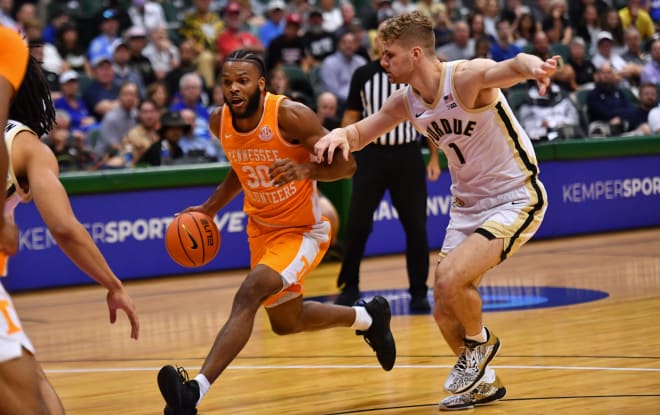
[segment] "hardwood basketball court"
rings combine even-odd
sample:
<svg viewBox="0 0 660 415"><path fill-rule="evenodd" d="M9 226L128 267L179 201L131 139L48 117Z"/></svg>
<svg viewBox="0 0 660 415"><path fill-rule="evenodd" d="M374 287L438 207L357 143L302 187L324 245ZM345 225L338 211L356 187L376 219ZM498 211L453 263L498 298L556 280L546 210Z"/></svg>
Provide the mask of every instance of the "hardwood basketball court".
<svg viewBox="0 0 660 415"><path fill-rule="evenodd" d="M533 291L538 287L566 287L607 292L607 298L578 304L507 311L486 311L485 322L502 340L502 350L492 363L509 390L505 400L468 412L481 414L660 414L660 335L658 321L660 314L660 229L644 230L533 242L488 274L483 283L494 290ZM37 356L62 399L69 415L162 414L163 402L156 386L156 373L164 363L186 366L192 378L199 368L220 326L226 321L234 293L246 270L128 282L127 287L137 304L141 320L140 340L130 340L130 326L123 314L114 326L109 325L103 288L93 286L14 294L13 298L24 325L37 350ZM437 413L437 402L445 396L441 386L455 358L445 345L431 315L397 315L391 320L398 347L397 365L390 373L381 370L371 349L349 329L337 329L280 337L271 333L264 310L258 313L253 336L241 354L217 381L199 407L201 414L329 414L421 415ZM370 290L407 289L403 255L367 259L363 262L361 288L368 298ZM336 294L334 285L339 263L322 264L307 280L307 297Z"/></svg>

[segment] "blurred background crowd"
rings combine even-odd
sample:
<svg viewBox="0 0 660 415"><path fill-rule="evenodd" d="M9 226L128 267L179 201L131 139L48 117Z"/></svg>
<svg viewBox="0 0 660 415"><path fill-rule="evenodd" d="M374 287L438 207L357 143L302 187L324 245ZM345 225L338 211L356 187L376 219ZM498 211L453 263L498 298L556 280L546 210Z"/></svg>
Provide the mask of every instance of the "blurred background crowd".
<svg viewBox="0 0 660 415"><path fill-rule="evenodd" d="M340 124L353 70L380 56L373 43L378 23L396 14L418 10L429 15L435 26L437 54L442 60L490 58L500 62L524 51L544 58L561 55L560 69L555 73L550 93L541 97L533 84L522 84L504 91L523 125L535 142L570 138L657 134L660 128L657 86L660 82L660 0L365 0L352 2L331 0L160 0L61 0L39 1L0 0L0 23L23 32L49 81L57 111L57 126L44 140L57 155L62 171L120 168L226 160L222 149L206 128L210 110L224 101L216 79L224 58L235 49L249 49L265 58L270 91L287 95L311 107L329 130Z"/></svg>

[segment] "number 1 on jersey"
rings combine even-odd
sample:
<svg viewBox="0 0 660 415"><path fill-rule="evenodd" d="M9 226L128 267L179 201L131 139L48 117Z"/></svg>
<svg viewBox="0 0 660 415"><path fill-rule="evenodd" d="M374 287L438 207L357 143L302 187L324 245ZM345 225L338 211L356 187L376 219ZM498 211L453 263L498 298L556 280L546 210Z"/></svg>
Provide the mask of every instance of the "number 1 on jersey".
<svg viewBox="0 0 660 415"><path fill-rule="evenodd" d="M448 146L454 150L458 159L461 164L465 164L465 159L463 155L458 146L454 143L449 143Z"/></svg>

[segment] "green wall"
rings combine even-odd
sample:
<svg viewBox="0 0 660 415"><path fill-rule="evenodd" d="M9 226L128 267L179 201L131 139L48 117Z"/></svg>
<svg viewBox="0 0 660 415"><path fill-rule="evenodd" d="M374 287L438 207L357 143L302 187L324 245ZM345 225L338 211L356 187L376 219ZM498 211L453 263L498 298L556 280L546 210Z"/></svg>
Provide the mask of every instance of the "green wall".
<svg viewBox="0 0 660 415"><path fill-rule="evenodd" d="M86 194L137 191L144 189L171 188L193 186L217 185L225 178L229 168L227 163L211 163L182 166L169 166L89 172L63 173L61 179L69 194ZM551 160L569 160L603 158L652 154L660 154L660 136L646 136L644 137L578 139L539 143L535 145L537 157L541 162ZM333 201L342 219L342 227L339 237L343 237L344 225L349 205L351 186L350 178L333 182L319 183L319 189ZM441 156L442 167L446 169L446 160Z"/></svg>

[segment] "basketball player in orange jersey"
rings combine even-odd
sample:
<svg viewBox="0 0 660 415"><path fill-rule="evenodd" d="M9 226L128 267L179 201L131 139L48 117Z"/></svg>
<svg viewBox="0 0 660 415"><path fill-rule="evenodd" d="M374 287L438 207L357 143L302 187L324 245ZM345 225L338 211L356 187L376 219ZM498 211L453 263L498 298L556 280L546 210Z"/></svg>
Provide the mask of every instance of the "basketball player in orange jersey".
<svg viewBox="0 0 660 415"><path fill-rule="evenodd" d="M390 370L394 364L396 353L394 339L390 330L390 310L388 302L381 296L352 307L308 301L302 299L304 278L319 263L328 247L330 235L330 224L320 215L316 180L329 181L353 175L355 162L351 157L328 164L314 163L311 153L317 140L327 132L311 109L283 96L267 93L264 63L256 54L239 49L229 55L224 62L220 76L225 105L210 116L210 129L221 142L232 168L226 178L203 204L185 209L204 212L212 217L242 190L244 194L244 209L248 216L247 232L251 257L251 269L236 293L229 318L218 334L199 374L190 382L184 369L165 365L158 374L158 385L166 403L164 414L169 415L197 414L197 406L212 384L244 347L252 333L256 312L262 304L268 315L272 330L279 335L343 326L357 330L374 350L383 369Z"/></svg>
<svg viewBox="0 0 660 415"><path fill-rule="evenodd" d="M121 309L127 314L131 325L131 338L138 339L139 323L133 302L125 290L120 280L115 276L89 234L73 213L68 197L58 178L59 171L57 161L51 150L39 138L51 129L55 114L47 83L39 64L34 58L29 58L25 78L12 103L5 133L6 146L10 159L6 191L5 213L10 217L18 203L33 200L44 222L60 248L79 268L108 290L107 301L111 323L115 323L117 310ZM64 414L64 409L60 400L35 357L35 350L23 329L10 297L0 283L0 415L41 414L55 415ZM1 256L2 276L6 271L6 256Z"/></svg>
<svg viewBox="0 0 660 415"><path fill-rule="evenodd" d="M486 272L510 256L532 237L541 224L547 205L547 196L539 177L539 168L531 141L516 119L501 90L528 79L536 80L540 93L544 94L557 67L558 56L546 60L524 53L497 63L488 59L442 62L436 56L432 21L419 11L390 18L379 31L383 46L381 63L392 83L407 83L407 87L395 91L385 102L381 109L356 123L334 130L317 142L315 150L319 160L332 162L335 151L340 149L346 157L392 129L403 121L409 120L419 132L434 142L446 155L452 180L451 190L454 200L435 275L434 290L434 317L446 341L459 358L444 383L444 389L452 394L440 401L439 410L467 409L501 399L507 391L489 364L500 348L500 339L484 326L481 297L477 288Z"/></svg>
<svg viewBox="0 0 660 415"><path fill-rule="evenodd" d="M0 26L0 74L0 132L4 133L8 116L10 104L23 79L27 65L29 52L26 43L17 32L6 27ZM13 255L18 247L18 231L15 225L9 221L6 221L4 215L0 215L0 254ZM0 189L6 188L8 161L8 156L4 141L4 134L0 134ZM5 200L0 197L0 212L4 211Z"/></svg>

